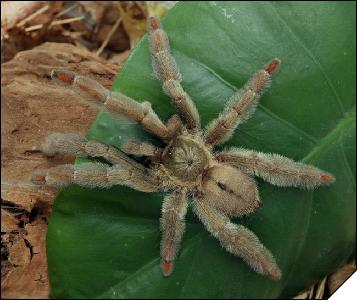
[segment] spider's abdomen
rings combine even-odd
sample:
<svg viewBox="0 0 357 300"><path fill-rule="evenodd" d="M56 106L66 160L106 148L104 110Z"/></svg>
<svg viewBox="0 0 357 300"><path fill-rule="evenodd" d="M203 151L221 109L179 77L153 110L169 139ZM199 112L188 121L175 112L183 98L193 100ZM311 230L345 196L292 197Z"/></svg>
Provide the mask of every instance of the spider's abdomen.
<svg viewBox="0 0 357 300"><path fill-rule="evenodd" d="M255 181L250 177L239 170L227 165L217 165L207 170L203 179L203 185L202 185L205 198L212 206L222 211L226 214L232 216L240 216L252 213L260 206L261 202L259 198L257 187Z"/></svg>
<svg viewBox="0 0 357 300"><path fill-rule="evenodd" d="M203 145L202 145L192 138L184 136L178 136L172 143L172 145L167 149L163 155L162 164L162 168L172 181L173 180L178 179L179 182L188 183L188 184L197 182L201 180L201 176L203 172L208 165L209 161L209 154Z"/></svg>

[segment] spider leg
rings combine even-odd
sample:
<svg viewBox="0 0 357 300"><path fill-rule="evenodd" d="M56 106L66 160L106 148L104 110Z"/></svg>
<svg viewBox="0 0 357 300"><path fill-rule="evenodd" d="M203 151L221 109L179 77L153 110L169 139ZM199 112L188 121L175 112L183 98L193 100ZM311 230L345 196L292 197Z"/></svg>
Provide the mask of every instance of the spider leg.
<svg viewBox="0 0 357 300"><path fill-rule="evenodd" d="M160 185L153 177L148 175L144 176L131 170L124 169L117 165L111 167L105 164L99 163L83 163L78 165L61 165L45 170L36 171L31 178L33 183L40 185L45 185L59 187L64 187L73 183L86 187L93 188L97 187L104 188L108 188L117 185L125 185L144 192L154 192L160 190Z"/></svg>
<svg viewBox="0 0 357 300"><path fill-rule="evenodd" d="M96 81L86 77L77 75L73 72L68 70L54 69L51 74L52 79L59 85L69 88L83 97L81 98L98 107L106 107L110 113L115 114L123 115L139 123L148 131L163 139L167 138L168 132L167 128L153 110L149 102L144 102L140 103L121 93L109 91Z"/></svg>
<svg viewBox="0 0 357 300"><path fill-rule="evenodd" d="M310 189L323 185L327 185L332 184L335 180L334 176L313 166L297 162L278 154L272 154L243 149L244 148L233 148L218 154L217 158L219 161L231 164L245 172L260 177L273 185L282 186L291 186Z"/></svg>
<svg viewBox="0 0 357 300"><path fill-rule="evenodd" d="M157 147L149 143L135 140L128 140L123 144L122 149L125 153L132 154L138 156L142 156L157 157L163 152L163 148Z"/></svg>
<svg viewBox="0 0 357 300"><path fill-rule="evenodd" d="M122 150L126 153L135 155L140 156L159 157L162 153L164 149L153 145L149 143L135 140L130 140L125 142L122 148ZM166 124L167 128L169 132L168 137L172 137L177 134L182 127L182 123L178 115L172 115L168 120Z"/></svg>
<svg viewBox="0 0 357 300"><path fill-rule="evenodd" d="M97 157L102 157L114 164L117 164L125 168L135 170L143 174L147 171L145 167L129 157L124 153L114 147L95 141L89 141L84 137L78 134L70 133L65 134L61 133L54 133L47 136L42 146L42 152L49 156L52 156L56 154L66 154Z"/></svg>
<svg viewBox="0 0 357 300"><path fill-rule="evenodd" d="M230 222L229 218L219 212L206 203L205 199L196 197L193 202L193 210L211 234L218 239L223 247L229 252L240 257L253 269L260 274L268 276L276 280L280 279L281 275L281 272L274 258L270 252L259 240L255 234L242 225L238 225Z"/></svg>
<svg viewBox="0 0 357 300"><path fill-rule="evenodd" d="M167 120L166 125L167 128L169 133L168 136L168 137L172 137L178 133L183 126L182 122L179 116L175 114L174 114Z"/></svg>
<svg viewBox="0 0 357 300"><path fill-rule="evenodd" d="M187 203L186 192L182 191L177 191L166 196L162 208L161 227L162 231L161 250L160 252L162 261L161 266L162 272L164 276L168 276L172 273L174 266L174 262L176 257L179 250L180 244L185 228L185 224L184 220L187 210Z"/></svg>
<svg viewBox="0 0 357 300"><path fill-rule="evenodd" d="M270 84L272 75L276 73L281 61L275 58L270 61L265 67L264 69L260 70L255 74L251 78L242 89L232 95L223 112L215 119L210 122L205 129L204 137L206 144L213 147L213 146L221 144L230 139L236 127L241 123L245 122L254 112L260 97Z"/></svg>
<svg viewBox="0 0 357 300"><path fill-rule="evenodd" d="M163 90L171 98L174 105L181 116L186 122L189 129L198 129L200 125L199 115L196 107L188 94L183 89L181 85L181 76L175 60L170 51L168 36L163 29L159 19L152 17L148 19L149 38L150 50L152 57L154 70L159 79L163 82Z"/></svg>

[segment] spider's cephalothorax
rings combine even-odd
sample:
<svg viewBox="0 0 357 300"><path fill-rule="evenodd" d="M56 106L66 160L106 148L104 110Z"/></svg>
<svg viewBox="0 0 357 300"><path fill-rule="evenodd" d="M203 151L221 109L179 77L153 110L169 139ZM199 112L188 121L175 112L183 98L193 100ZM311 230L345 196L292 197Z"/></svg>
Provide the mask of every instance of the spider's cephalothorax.
<svg viewBox="0 0 357 300"><path fill-rule="evenodd" d="M163 152L160 167L159 167L163 177L167 176L169 181L173 181L175 185L180 185L183 187L193 187L201 184L203 172L212 164L213 157L203 144L200 138L196 135L192 135L186 132L181 134L173 139Z"/></svg>
<svg viewBox="0 0 357 300"><path fill-rule="evenodd" d="M234 148L219 152L213 152L214 147L223 143L229 139L238 125L248 119L254 111L260 97L269 85L272 77L278 70L281 61L273 59L262 69L255 73L242 89L232 95L222 113L201 131L198 111L193 102L181 86L181 77L174 58L171 54L168 38L157 18L150 18L148 22L150 47L154 70L157 76L163 83L163 90L171 99L178 112L165 122L161 121L148 102L140 103L118 92L110 92L98 83L86 77L79 76L68 70L53 70L51 76L54 81L77 92L86 100L115 114L120 114L138 122L149 132L161 139L163 147L158 147L148 143L133 140L126 142L120 150L96 141L89 141L80 135L55 133L47 137L42 149L45 154L52 155L59 153L103 157L113 165L94 163L84 163L77 165L63 165L35 173L32 179L35 183L60 186L76 183L82 186L108 188L114 185L126 185L142 192L169 191L163 202L161 224L162 232L161 253L163 274L168 277L172 272L184 230L188 198L192 198L191 204L194 212L213 236L217 238L225 249L235 255L239 256L257 272L275 279L281 278L281 272L273 256L258 239L255 234L243 226L232 223L229 218L253 213L261 204L257 186L252 176L257 176L277 186L291 186L303 188L312 188L330 184L335 180L332 175L315 167L297 162L277 154L268 154L240 148ZM149 164L141 164L126 154L148 157Z"/></svg>

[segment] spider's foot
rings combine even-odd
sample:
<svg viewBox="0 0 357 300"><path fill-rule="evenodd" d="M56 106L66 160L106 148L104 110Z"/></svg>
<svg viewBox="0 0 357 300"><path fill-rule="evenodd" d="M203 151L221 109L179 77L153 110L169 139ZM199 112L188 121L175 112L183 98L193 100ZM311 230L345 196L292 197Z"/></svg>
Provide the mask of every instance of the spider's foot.
<svg viewBox="0 0 357 300"><path fill-rule="evenodd" d="M281 63L281 61L277 58L272 59L268 64L267 64L265 68L264 68L266 72L267 72L271 75L275 74L278 70Z"/></svg>
<svg viewBox="0 0 357 300"><path fill-rule="evenodd" d="M270 270L269 275L273 280L280 280L281 278L281 272L278 266L275 266L277 267L272 270Z"/></svg>
<svg viewBox="0 0 357 300"><path fill-rule="evenodd" d="M174 267L174 263L173 261L163 260L162 259L161 267L161 271L162 269L163 276L167 277L171 275L173 271Z"/></svg>
<svg viewBox="0 0 357 300"><path fill-rule="evenodd" d="M329 185L335 182L335 177L333 175L329 174L322 174L320 177L322 183L326 185Z"/></svg>
<svg viewBox="0 0 357 300"><path fill-rule="evenodd" d="M31 178L32 183L42 186L44 185L56 187L62 187L66 186L72 182L73 178L73 166L68 164L69 165L61 165L45 170L38 170L34 172Z"/></svg>
<svg viewBox="0 0 357 300"><path fill-rule="evenodd" d="M45 174L42 173L44 172L38 172L34 174L33 174L31 178L31 182L37 185L45 185L46 183L46 178Z"/></svg>
<svg viewBox="0 0 357 300"><path fill-rule="evenodd" d="M148 24L150 29L154 31L155 30L160 29L158 28L162 28L162 26L158 18L154 17L150 17L148 20Z"/></svg>
<svg viewBox="0 0 357 300"><path fill-rule="evenodd" d="M73 84L75 77L76 76L74 72L66 70L56 69L54 70L52 70L51 75L52 80L54 80L54 82L62 86L69 86Z"/></svg>

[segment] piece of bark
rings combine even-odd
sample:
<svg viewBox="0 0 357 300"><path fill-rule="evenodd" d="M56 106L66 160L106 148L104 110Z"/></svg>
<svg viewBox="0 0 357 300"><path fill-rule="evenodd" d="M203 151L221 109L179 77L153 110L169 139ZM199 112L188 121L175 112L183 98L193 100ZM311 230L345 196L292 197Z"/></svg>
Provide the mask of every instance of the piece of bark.
<svg viewBox="0 0 357 300"><path fill-rule="evenodd" d="M48 221L56 190L45 187L36 190L28 180L34 170L47 168L60 164L74 162L74 157L67 156L57 157L49 159L40 152L39 148L45 137L52 132L75 132L85 135L96 116L97 112L93 107L84 102L76 95L54 84L50 78L50 73L53 68L63 67L96 80L109 89L119 71L120 63L114 64L97 57L86 50L78 48L70 44L46 43L31 50L20 52L10 61L2 65L1 92L1 165L2 191L2 264L2 273L1 282L2 298L48 298L50 294L47 271L46 245L45 241Z"/></svg>

